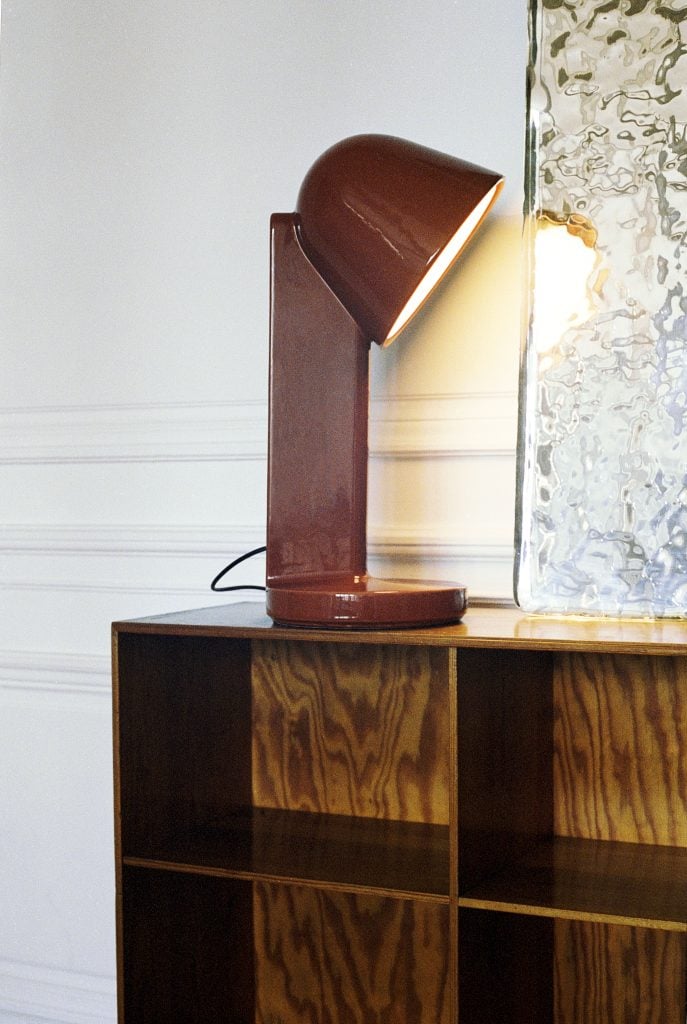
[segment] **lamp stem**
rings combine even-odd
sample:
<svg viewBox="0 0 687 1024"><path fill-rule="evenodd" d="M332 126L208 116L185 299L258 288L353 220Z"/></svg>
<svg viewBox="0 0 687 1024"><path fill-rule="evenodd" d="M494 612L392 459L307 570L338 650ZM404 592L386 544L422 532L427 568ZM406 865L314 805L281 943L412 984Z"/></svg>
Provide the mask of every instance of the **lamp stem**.
<svg viewBox="0 0 687 1024"><path fill-rule="evenodd" d="M271 221L270 386L267 516L267 586L331 574L365 575L366 569L366 530L369 343L346 310L305 255L298 236L298 215L274 214Z"/></svg>

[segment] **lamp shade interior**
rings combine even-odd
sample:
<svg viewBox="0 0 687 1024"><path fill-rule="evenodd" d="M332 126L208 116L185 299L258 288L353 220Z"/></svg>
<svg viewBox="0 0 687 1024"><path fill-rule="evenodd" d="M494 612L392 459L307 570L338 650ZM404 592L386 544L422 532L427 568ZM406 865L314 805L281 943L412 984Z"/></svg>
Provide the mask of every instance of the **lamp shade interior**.
<svg viewBox="0 0 687 1024"><path fill-rule="evenodd" d="M391 344L419 309L444 275L463 250L493 203L502 183L498 182L487 193L472 211L432 262L396 318L383 342L385 346Z"/></svg>

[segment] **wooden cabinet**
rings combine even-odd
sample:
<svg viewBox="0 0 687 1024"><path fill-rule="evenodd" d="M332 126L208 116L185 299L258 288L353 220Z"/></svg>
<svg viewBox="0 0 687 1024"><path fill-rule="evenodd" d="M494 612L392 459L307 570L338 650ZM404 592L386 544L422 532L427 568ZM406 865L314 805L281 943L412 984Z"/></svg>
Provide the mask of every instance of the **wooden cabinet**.
<svg viewBox="0 0 687 1024"><path fill-rule="evenodd" d="M255 603L183 613L114 625L119 1020L128 1024L504 1024L684 1024L687 982L687 623L565 620L526 617L511 609L470 609L462 625L434 629L354 633L287 629L272 626Z"/></svg>

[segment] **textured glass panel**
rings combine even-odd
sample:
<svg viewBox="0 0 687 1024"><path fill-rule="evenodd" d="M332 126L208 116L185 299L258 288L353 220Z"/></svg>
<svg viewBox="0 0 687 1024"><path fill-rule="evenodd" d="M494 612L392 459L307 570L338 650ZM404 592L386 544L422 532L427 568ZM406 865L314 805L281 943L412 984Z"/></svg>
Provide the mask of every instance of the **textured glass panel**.
<svg viewBox="0 0 687 1024"><path fill-rule="evenodd" d="M531 0L531 42L526 213L529 260L529 320L522 368L516 551L516 596L522 607L532 611L653 616L687 616L687 4L681 0Z"/></svg>

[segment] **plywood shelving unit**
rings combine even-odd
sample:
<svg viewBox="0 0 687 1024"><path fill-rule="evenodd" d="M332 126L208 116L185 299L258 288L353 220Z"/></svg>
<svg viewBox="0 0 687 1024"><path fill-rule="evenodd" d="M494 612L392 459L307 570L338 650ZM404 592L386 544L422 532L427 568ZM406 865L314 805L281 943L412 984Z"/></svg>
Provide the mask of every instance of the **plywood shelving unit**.
<svg viewBox="0 0 687 1024"><path fill-rule="evenodd" d="M514 609L471 608L462 625L421 630L344 632L285 629L271 625L256 604L206 609L114 625L114 681L119 1013L125 1024L303 1024L684 1024L687 983L687 623L558 620L523 616Z"/></svg>

